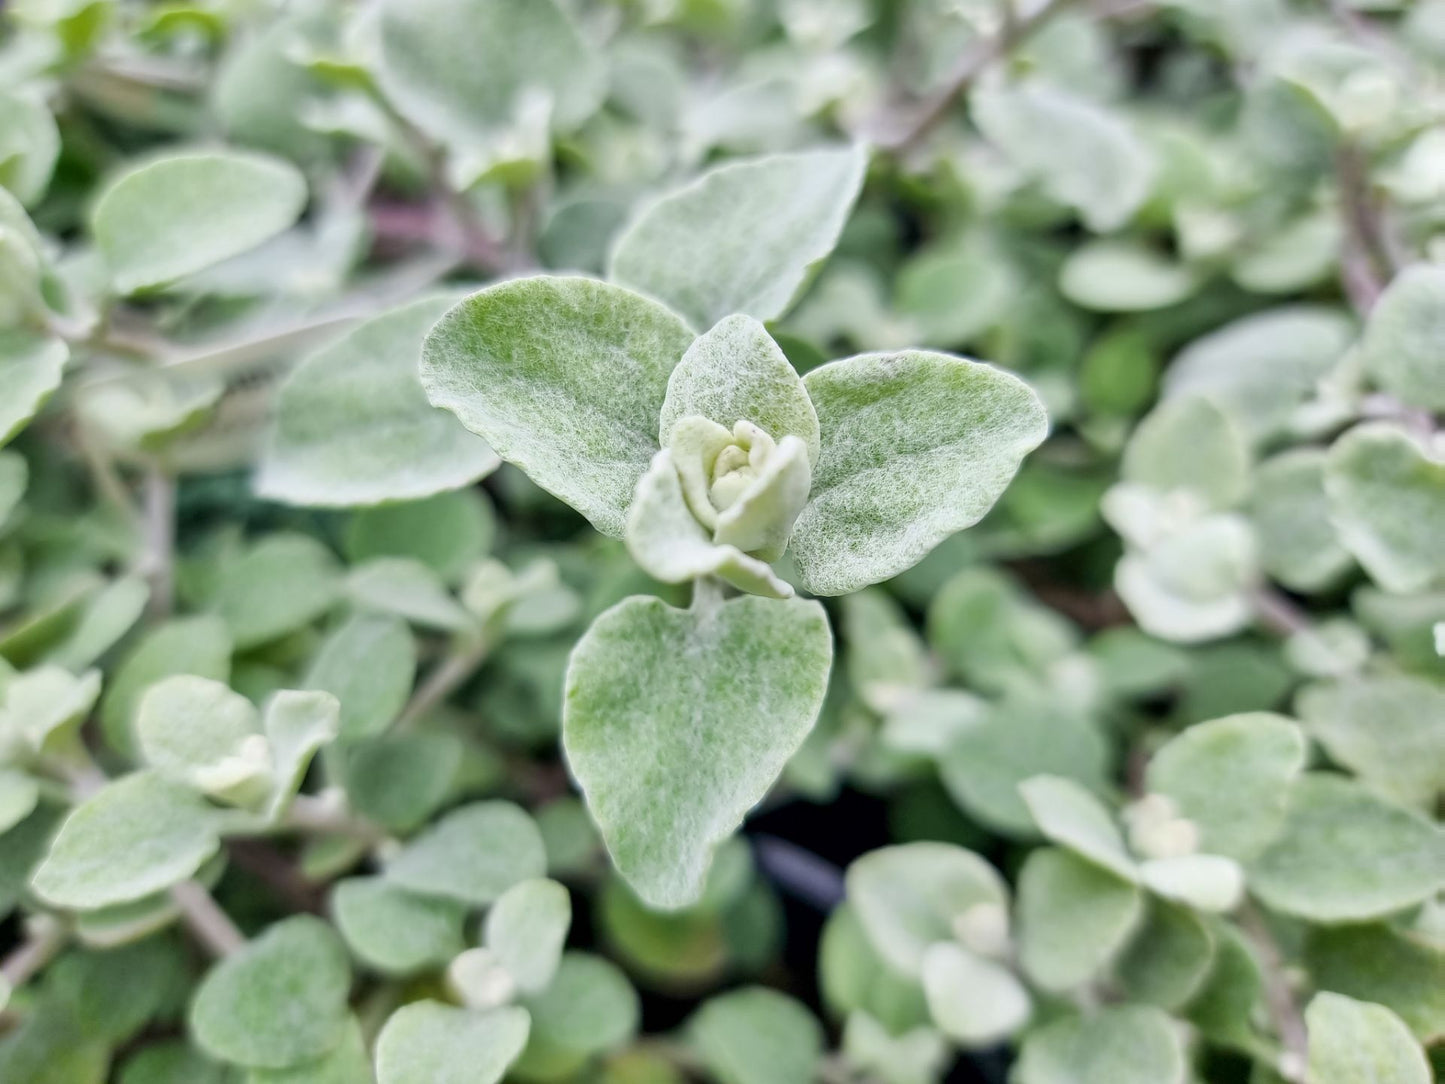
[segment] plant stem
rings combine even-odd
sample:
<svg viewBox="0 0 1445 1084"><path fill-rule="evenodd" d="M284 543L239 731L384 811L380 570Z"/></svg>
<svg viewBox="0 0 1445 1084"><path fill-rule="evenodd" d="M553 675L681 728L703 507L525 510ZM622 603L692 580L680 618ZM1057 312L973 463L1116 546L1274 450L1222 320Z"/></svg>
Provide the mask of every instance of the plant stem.
<svg viewBox="0 0 1445 1084"><path fill-rule="evenodd" d="M1253 597L1255 613L1260 623L1269 630L1283 636L1288 636L1310 631L1312 624L1307 614L1279 591L1267 586L1256 590Z"/></svg>
<svg viewBox="0 0 1445 1084"><path fill-rule="evenodd" d="M38 915L32 920L27 938L0 963L0 973L12 989L18 988L50 962L66 944L69 934L67 926L52 915Z"/></svg>
<svg viewBox="0 0 1445 1084"><path fill-rule="evenodd" d="M145 571L151 585L149 612L154 621L164 620L172 612L174 600L174 543L176 484L173 476L156 463L147 467L144 482Z"/></svg>
<svg viewBox="0 0 1445 1084"><path fill-rule="evenodd" d="M469 678L485 659L490 649L491 641L487 636L480 636L475 640L468 640L455 646L416 689L395 722L395 729L402 730L409 728L443 702Z"/></svg>
<svg viewBox="0 0 1445 1084"><path fill-rule="evenodd" d="M1246 902L1238 911L1239 926L1254 947L1261 966L1266 1005L1275 1029L1284 1049L1276 1068L1280 1075L1297 1084L1304 1084L1308 1057L1308 1035L1304 1020L1285 972L1284 958L1264 918L1252 902Z"/></svg>
<svg viewBox="0 0 1445 1084"><path fill-rule="evenodd" d="M383 830L367 821L356 817L323 798L302 794L295 797L280 825L282 829L296 830L349 836L374 846L388 838Z"/></svg>
<svg viewBox="0 0 1445 1084"><path fill-rule="evenodd" d="M1345 239L1342 267L1345 288L1352 304L1362 316L1367 315L1397 269L1398 260L1389 241L1381 210L1370 189L1368 163L1361 148L1353 142L1344 142L1336 154L1336 174Z"/></svg>
<svg viewBox="0 0 1445 1084"><path fill-rule="evenodd" d="M1038 6L1027 12L1015 12L998 33L966 50L938 90L924 102L913 118L898 131L878 139L881 146L895 152L907 151L916 145L945 118L955 103L980 75L995 63L1003 59L1068 4L1068 0L1043 0Z"/></svg>
<svg viewBox="0 0 1445 1084"><path fill-rule="evenodd" d="M222 957L234 954L245 946L246 938L205 888L196 881L186 881L172 887L170 891L171 898L178 906L186 926L213 956Z"/></svg>

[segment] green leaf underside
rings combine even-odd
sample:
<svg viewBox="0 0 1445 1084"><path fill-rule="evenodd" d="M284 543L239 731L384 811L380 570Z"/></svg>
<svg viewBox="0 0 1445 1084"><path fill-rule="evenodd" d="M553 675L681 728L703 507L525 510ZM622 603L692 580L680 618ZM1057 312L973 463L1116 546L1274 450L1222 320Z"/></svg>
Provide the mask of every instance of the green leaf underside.
<svg viewBox="0 0 1445 1084"><path fill-rule="evenodd" d="M630 598L600 616L574 649L567 675L563 722L564 751L618 869L644 900L656 907L678 908L698 899L713 851L765 794L812 727L821 705L833 651L825 614L818 603L745 597L690 611L675 610L657 599Z"/></svg>
<svg viewBox="0 0 1445 1084"><path fill-rule="evenodd" d="M891 577L911 567L946 537L977 522L1001 495L1026 454L1041 443L1047 432L1047 416L1035 393L1019 379L991 366L935 352L909 351L893 354L860 355L814 369L803 379L819 418L822 450L813 478L812 497L795 524L792 551L803 585L816 595L840 595Z"/></svg>
<svg viewBox="0 0 1445 1084"><path fill-rule="evenodd" d="M278 393L276 423L256 480L259 495L305 506L353 506L422 498L469 484L493 471L501 460L485 443L427 400L416 375L423 340L432 326L457 299L446 294L414 302L362 324L338 342L310 356L292 371Z"/></svg>
<svg viewBox="0 0 1445 1084"><path fill-rule="evenodd" d="M657 303L625 289L582 278L540 277L499 284L465 299L440 319L424 342L421 381L432 404L453 412L468 429L482 437L502 458L522 468L538 484L581 512L603 533L620 538L636 484L658 450L658 419L670 374L695 337L681 319Z"/></svg>
<svg viewBox="0 0 1445 1084"><path fill-rule="evenodd" d="M726 316L740 313L765 322L783 315L806 281L810 270L833 250L862 184L867 156L861 147L781 154L725 164L645 208L617 242L610 264L610 278L661 299L699 327L710 327Z"/></svg>
<svg viewBox="0 0 1445 1084"><path fill-rule="evenodd" d="M94 233L120 293L163 285L252 248L295 223L308 198L302 173L285 161L250 152L230 151L176 155L135 167L114 182L99 198L93 216Z"/></svg>

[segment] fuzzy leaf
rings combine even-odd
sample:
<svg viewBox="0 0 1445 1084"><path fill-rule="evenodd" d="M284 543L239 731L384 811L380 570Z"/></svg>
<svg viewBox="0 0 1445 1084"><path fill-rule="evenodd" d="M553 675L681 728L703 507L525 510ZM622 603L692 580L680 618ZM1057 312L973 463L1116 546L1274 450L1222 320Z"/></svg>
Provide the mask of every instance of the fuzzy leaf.
<svg viewBox="0 0 1445 1084"><path fill-rule="evenodd" d="M1445 362L1440 349L1441 328L1445 326L1445 268L1435 264L1416 264L1404 269L1393 279L1370 312L1361 347L1363 365L1381 387L1408 404L1434 411L1445 410Z"/></svg>
<svg viewBox="0 0 1445 1084"><path fill-rule="evenodd" d="M1390 592L1403 593L1418 590L1445 576L1445 548L1439 541L1445 534L1445 464L1431 457L1411 436L1389 424L1364 424L1343 435L1332 447L1326 465L1325 486L1340 538L1376 582Z"/></svg>
<svg viewBox="0 0 1445 1084"><path fill-rule="evenodd" d="M380 876L348 878L337 883L331 895L331 909L337 928L353 953L366 965L388 975L406 975L444 964L463 950L464 905L455 901L418 895L402 889Z"/></svg>
<svg viewBox="0 0 1445 1084"><path fill-rule="evenodd" d="M1193 725L1160 748L1148 765L1146 783L1151 792L1167 796L1198 829L1200 849L1246 861L1260 852L1276 836L1282 823L1290 785L1306 765L1306 744L1299 727L1286 718L1266 713L1248 713Z"/></svg>
<svg viewBox="0 0 1445 1084"><path fill-rule="evenodd" d="M1297 712L1334 761L1358 775L1361 779L1393 800L1428 811L1433 810L1445 786L1445 690L1430 682L1413 677L1384 675L1307 688L1298 699Z"/></svg>
<svg viewBox="0 0 1445 1084"><path fill-rule="evenodd" d="M392 883L420 894L439 896L478 906L490 904L515 884L545 873L545 850L534 822L520 807L501 800L464 805L439 819L413 840L386 865L386 876Z"/></svg>
<svg viewBox="0 0 1445 1084"><path fill-rule="evenodd" d="M662 582L679 583L714 575L749 593L783 600L795 594L791 585L780 579L766 563L746 554L734 546L715 543L687 505L671 451L664 449L658 453L649 469L639 481L627 521L625 537L629 551L643 570Z"/></svg>
<svg viewBox="0 0 1445 1084"><path fill-rule="evenodd" d="M45 338L26 331L0 330L0 448L22 430L60 385L63 370L69 355L68 346L59 338Z"/></svg>
<svg viewBox="0 0 1445 1084"><path fill-rule="evenodd" d="M1131 1000L1153 1004L1170 1011L1178 1010L1200 991L1207 980L1214 960L1215 939L1202 918L1190 909L1156 899L1150 902L1145 920L1118 961L1114 971Z"/></svg>
<svg viewBox="0 0 1445 1084"><path fill-rule="evenodd" d="M568 761L619 870L643 899L655 907L676 908L697 900L714 850L764 796L811 729L821 706L833 652L825 614L818 603L745 597L686 611L673 609L655 598L629 598L599 617L574 649L567 673L562 735Z"/></svg>
<svg viewBox="0 0 1445 1084"><path fill-rule="evenodd" d="M1359 1001L1334 993L1322 992L1312 999L1304 1013L1309 1037L1309 1078L1312 1084L1431 1084L1433 1074L1424 1052L1399 1017L1383 1006Z"/></svg>
<svg viewBox="0 0 1445 1084"><path fill-rule="evenodd" d="M484 943L506 970L520 991L525 994L539 993L551 983L559 965L572 914L570 897L564 885L548 879L534 879L519 883L506 891L488 911L484 928Z"/></svg>
<svg viewBox="0 0 1445 1084"><path fill-rule="evenodd" d="M689 1030L705 1064L721 1084L790 1084L814 1079L823 1049L823 1030L809 1011L796 1000L773 990L754 985L712 998L690 1019Z"/></svg>
<svg viewBox="0 0 1445 1084"><path fill-rule="evenodd" d="M957 924L975 908L992 908L1002 912L1007 906L1007 889L998 873L979 856L956 845L933 842L918 842L877 849L857 859L849 868L846 879L848 899L875 950L896 971L911 978L919 974L929 945L954 938Z"/></svg>
<svg viewBox="0 0 1445 1084"><path fill-rule="evenodd" d="M497 1084L526 1045L531 1022L525 1009L507 1007L481 1013L429 1001L416 1001L397 1010L387 1020L378 1037L376 1047L377 1084Z"/></svg>
<svg viewBox="0 0 1445 1084"><path fill-rule="evenodd" d="M1383 924L1318 927L1311 930L1304 948L1304 962L1317 988L1386 1006L1401 1017L1422 1042L1437 1043L1445 1034L1445 946L1428 934Z"/></svg>
<svg viewBox="0 0 1445 1084"><path fill-rule="evenodd" d="M160 158L130 169L111 184L96 202L92 223L98 245L108 265L116 289L123 294L162 285L253 248L291 226L300 215L307 198L306 181L299 171L286 161L250 152L229 151L185 154Z"/></svg>
<svg viewBox="0 0 1445 1084"><path fill-rule="evenodd" d="M432 404L454 412L466 428L483 437L500 456L522 468L536 483L579 510L603 533L620 538L636 484L658 450L658 420L670 374L695 337L682 320L663 306L631 291L582 278L535 277L503 283L470 296L444 315L424 341L421 380Z"/></svg>
<svg viewBox="0 0 1445 1084"><path fill-rule="evenodd" d="M464 149L485 143L510 121L518 102L530 93L548 98L555 120L564 127L575 127L599 105L605 86L603 65L556 0L387 0L381 6L379 83L402 114L429 133Z"/></svg>
<svg viewBox="0 0 1445 1084"><path fill-rule="evenodd" d="M550 985L541 993L522 1000L532 1017L533 1031L523 1060L570 1067L573 1073L591 1057L619 1049L631 1040L639 1028L641 1008L637 993L620 968L604 958L580 952L566 952Z"/></svg>
<svg viewBox="0 0 1445 1084"><path fill-rule="evenodd" d="M268 746L261 734L260 716L251 702L219 681L179 674L154 684L142 698L136 715L135 736L140 751L146 762L164 774L207 794L236 798L244 803L246 794L266 793L272 763Z"/></svg>
<svg viewBox="0 0 1445 1084"><path fill-rule="evenodd" d="M494 471L501 461L486 443L429 403L416 375L423 341L428 331L457 298L447 295L414 302L362 324L340 341L307 358L291 372L277 394L276 422L254 486L262 497L307 506L352 506L421 498L469 484Z"/></svg>
<svg viewBox="0 0 1445 1084"><path fill-rule="evenodd" d="M1125 224L1149 193L1154 166L1148 151L1122 119L1099 104L1038 82L1022 86L981 88L971 96L972 116L986 136L1000 147L1022 172L1039 179L1051 197L1077 210L1085 224L1095 232L1110 232Z"/></svg>
<svg viewBox="0 0 1445 1084"><path fill-rule="evenodd" d="M56 906L83 911L136 900L190 878L219 847L215 813L195 791L152 772L135 772L111 783L76 808L64 822L45 860L33 876L35 893Z"/></svg>
<svg viewBox="0 0 1445 1084"><path fill-rule="evenodd" d="M1291 790L1284 827L1278 839L1258 857L1249 871L1249 887L1266 905L1282 913L1324 923L1365 920L1401 911L1428 898L1445 885L1445 834L1422 816L1379 799L1359 784L1338 776L1312 773L1301 778Z"/></svg>
<svg viewBox="0 0 1445 1084"><path fill-rule="evenodd" d="M336 698L327 692L283 690L276 693L267 704L263 722L263 728L270 748L272 764L271 792L266 811L268 817L273 820L283 812L299 789L314 754L338 735L340 723L340 705Z"/></svg>
<svg viewBox="0 0 1445 1084"><path fill-rule="evenodd" d="M1033 1032L1025 1039L1013 1074L1018 1084L1185 1084L1187 1068L1181 1043L1171 1019L1158 1009L1142 1006L1109 1007L1086 1017L1065 1017Z"/></svg>
<svg viewBox="0 0 1445 1084"><path fill-rule="evenodd" d="M313 661L303 684L333 694L341 704L340 737L351 740L374 736L385 730L401 711L411 691L416 669L416 644L404 621L383 615L359 614L350 618L328 636Z"/></svg>
<svg viewBox="0 0 1445 1084"><path fill-rule="evenodd" d="M213 605L230 630L238 651L274 640L312 622L332 608L339 596L340 584L336 562L330 552L316 540L306 535L279 532L269 535L223 570Z"/></svg>
<svg viewBox="0 0 1445 1084"><path fill-rule="evenodd" d="M1019 874L1018 891L1019 959L1027 975L1041 987L1052 992L1066 991L1094 977L1122 947L1143 915L1143 895L1136 885L1064 849L1042 848L1031 853Z"/></svg>
<svg viewBox="0 0 1445 1084"><path fill-rule="evenodd" d="M1251 465L1248 441L1233 419L1208 398L1189 396L1165 400L1140 423L1128 443L1121 466L1121 479L1165 493L1183 489L1202 501L1207 508L1226 509L1238 503L1247 492Z"/></svg>
<svg viewBox="0 0 1445 1084"><path fill-rule="evenodd" d="M1050 840L1126 880L1137 881L1137 870L1111 814L1094 795L1073 780L1056 776L1040 775L1019 784L1019 789L1040 831Z"/></svg>
<svg viewBox="0 0 1445 1084"><path fill-rule="evenodd" d="M200 616L173 620L150 631L120 663L110 680L101 705L101 723L107 742L119 752L130 755L134 741L133 727L136 710L145 692L155 684L172 674L187 673L224 682L230 677L231 640L225 624L216 617Z"/></svg>
<svg viewBox="0 0 1445 1084"><path fill-rule="evenodd" d="M1297 591L1313 593L1333 585L1355 564L1351 555L1342 544L1330 516L1330 508L1325 486L1326 449L1308 447L1289 450L1267 460L1256 470L1250 504L1251 521L1258 536L1261 565L1268 574L1284 586Z"/></svg>
<svg viewBox="0 0 1445 1084"><path fill-rule="evenodd" d="M1018 378L987 365L939 353L909 351L896 354L861 355L814 369L803 379L818 415L823 449L813 476L812 497L795 524L792 551L804 587L818 595L843 594L889 578L913 566L946 537L979 521L1005 489L1025 455L1041 443L1047 432L1047 417L1035 393Z"/></svg>
<svg viewBox="0 0 1445 1084"><path fill-rule="evenodd" d="M810 464L816 464L819 453L819 430L817 416L804 384L785 355L758 321L743 314L724 318L692 343L669 378L667 394L661 409L659 437L663 446L670 444L677 421L690 416L704 417L731 431L736 421L747 420L761 428L778 443L788 434L801 438L807 447Z"/></svg>
<svg viewBox="0 0 1445 1084"><path fill-rule="evenodd" d="M347 1001L351 979L344 945L329 925L314 916L300 915L275 923L237 952L220 960L203 979L190 1006L189 1021L192 1036L207 1053L224 1061L255 1068L284 1068L325 1055L343 1039L348 1022Z"/></svg>
<svg viewBox="0 0 1445 1084"><path fill-rule="evenodd" d="M1185 300L1196 290L1198 281L1191 270L1136 242L1125 240L1102 239L1082 245L1070 253L1060 270L1058 284L1061 294L1082 308L1107 313L1134 313L1167 308Z"/></svg>
<svg viewBox="0 0 1445 1084"><path fill-rule="evenodd" d="M1031 999L1019 980L1004 965L975 955L952 941L941 941L929 947L923 956L921 977L933 1022L950 1038L965 1048L985 1047L1010 1036L1027 1022L1032 1010Z"/></svg>
<svg viewBox="0 0 1445 1084"><path fill-rule="evenodd" d="M645 208L618 240L610 264L610 278L661 299L700 327L710 327L726 316L738 313L768 322L786 312L813 271L833 250L859 192L866 167L866 153L859 147L782 154L723 164Z"/></svg>

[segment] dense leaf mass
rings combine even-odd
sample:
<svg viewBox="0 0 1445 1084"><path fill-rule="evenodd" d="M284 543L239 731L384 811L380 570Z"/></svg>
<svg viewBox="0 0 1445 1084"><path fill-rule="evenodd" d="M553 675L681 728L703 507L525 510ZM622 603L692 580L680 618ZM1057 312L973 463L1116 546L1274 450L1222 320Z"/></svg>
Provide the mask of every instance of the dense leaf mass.
<svg viewBox="0 0 1445 1084"><path fill-rule="evenodd" d="M1431 1084L1445 1065L1445 0L0 0L0 1084Z"/></svg>

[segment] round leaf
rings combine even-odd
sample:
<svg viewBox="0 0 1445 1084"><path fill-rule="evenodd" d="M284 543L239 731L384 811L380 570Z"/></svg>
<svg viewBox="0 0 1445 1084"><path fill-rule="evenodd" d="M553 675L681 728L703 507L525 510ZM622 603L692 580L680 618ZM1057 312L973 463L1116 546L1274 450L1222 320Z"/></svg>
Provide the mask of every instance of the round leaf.
<svg viewBox="0 0 1445 1084"><path fill-rule="evenodd" d="M376 1067L378 1084L497 1084L528 1041L530 1022L526 1010L510 1007L479 1013L426 1000L404 1006L389 1017L376 1042Z"/></svg>
<svg viewBox="0 0 1445 1084"><path fill-rule="evenodd" d="M490 904L516 883L543 875L547 862L541 836L531 818L519 807L503 800L469 804L446 814L413 840L386 865L386 876L392 883L418 893L439 896L478 906Z"/></svg>

